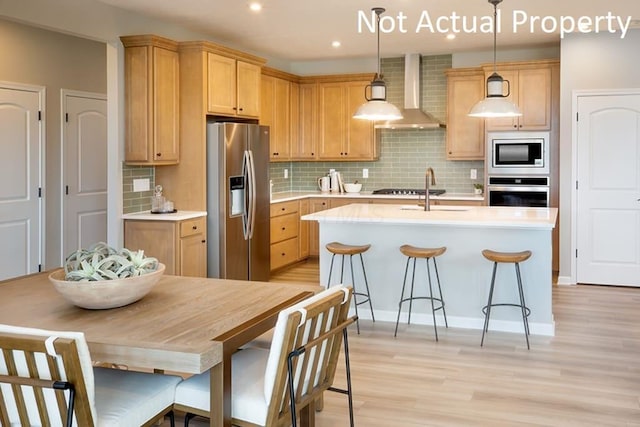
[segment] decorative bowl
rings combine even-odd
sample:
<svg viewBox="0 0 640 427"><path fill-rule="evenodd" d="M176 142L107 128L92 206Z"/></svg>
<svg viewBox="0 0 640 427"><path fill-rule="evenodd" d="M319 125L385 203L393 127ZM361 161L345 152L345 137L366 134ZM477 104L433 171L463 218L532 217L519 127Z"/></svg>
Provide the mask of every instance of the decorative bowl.
<svg viewBox="0 0 640 427"><path fill-rule="evenodd" d="M125 306L141 299L149 292L162 276L165 270L165 264L159 263L157 270L143 275L118 279L98 281L66 281L64 268L57 270L49 275L49 279L57 290L66 300L79 307L89 309L107 309Z"/></svg>
<svg viewBox="0 0 640 427"><path fill-rule="evenodd" d="M345 183L344 186L346 192L349 193L357 193L361 191L362 185L361 183Z"/></svg>

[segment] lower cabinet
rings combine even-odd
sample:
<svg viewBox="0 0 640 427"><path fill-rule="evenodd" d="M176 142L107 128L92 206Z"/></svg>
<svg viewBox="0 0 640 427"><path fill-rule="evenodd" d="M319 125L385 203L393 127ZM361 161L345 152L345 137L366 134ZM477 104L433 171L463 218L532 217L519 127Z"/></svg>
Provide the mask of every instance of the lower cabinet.
<svg viewBox="0 0 640 427"><path fill-rule="evenodd" d="M300 217L299 210L299 200L271 204L270 232L270 269L272 271L293 263L300 259L299 236Z"/></svg>
<svg viewBox="0 0 640 427"><path fill-rule="evenodd" d="M124 246L131 250L144 250L146 256L153 256L166 266L165 274L174 275L200 277L206 277L207 271L206 217L197 218L179 221L153 220L124 220Z"/></svg>

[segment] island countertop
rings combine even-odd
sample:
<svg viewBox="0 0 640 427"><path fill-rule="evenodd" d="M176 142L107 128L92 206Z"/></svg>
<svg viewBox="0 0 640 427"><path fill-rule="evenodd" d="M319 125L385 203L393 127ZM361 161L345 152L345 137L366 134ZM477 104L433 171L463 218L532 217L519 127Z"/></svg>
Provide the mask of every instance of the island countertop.
<svg viewBox="0 0 640 427"><path fill-rule="evenodd" d="M405 224L438 225L453 225L465 227L546 229L550 230L555 227L557 216L557 208L500 207L452 206L436 205L431 207L431 211L424 211L423 207L415 205L352 204L306 215L300 219L322 222L347 223Z"/></svg>

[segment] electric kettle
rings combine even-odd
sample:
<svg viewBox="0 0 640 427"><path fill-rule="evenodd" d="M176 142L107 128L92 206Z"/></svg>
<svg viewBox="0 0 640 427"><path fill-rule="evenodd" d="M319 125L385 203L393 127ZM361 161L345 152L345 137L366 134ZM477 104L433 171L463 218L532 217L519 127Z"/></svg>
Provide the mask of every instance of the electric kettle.
<svg viewBox="0 0 640 427"><path fill-rule="evenodd" d="M318 178L318 186L321 192L329 192L330 190L330 177L328 176L323 176L325 177Z"/></svg>

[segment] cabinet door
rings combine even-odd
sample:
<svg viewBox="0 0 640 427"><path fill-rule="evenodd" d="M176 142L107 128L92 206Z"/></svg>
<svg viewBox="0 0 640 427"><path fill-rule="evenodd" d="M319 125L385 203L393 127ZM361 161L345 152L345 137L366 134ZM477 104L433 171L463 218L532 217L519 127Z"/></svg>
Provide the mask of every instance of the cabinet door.
<svg viewBox="0 0 640 427"><path fill-rule="evenodd" d="M352 117L358 107L366 101L364 94L365 88L371 82L350 82L346 84L346 106L344 119L347 124L347 138L345 144L345 156L351 160L374 160L378 155L374 138L374 133L373 122L367 120L355 119Z"/></svg>
<svg viewBox="0 0 640 427"><path fill-rule="evenodd" d="M153 130L151 116L152 100L150 93L152 89L149 71L152 61L152 48L147 46L136 46L125 48L125 107L126 111L125 122L125 161L144 162L151 162L153 159L149 144L151 144Z"/></svg>
<svg viewBox="0 0 640 427"><path fill-rule="evenodd" d="M236 60L234 59L211 53L207 53L207 109L209 113L229 115L236 115L237 101L236 80L237 82L236 67Z"/></svg>
<svg viewBox="0 0 640 427"><path fill-rule="evenodd" d="M314 83L309 84L301 84L299 88L299 139L296 148L297 150L291 155L297 160L309 160L317 158L318 110L318 86Z"/></svg>
<svg viewBox="0 0 640 427"><path fill-rule="evenodd" d="M201 233L181 238L180 243L180 276L201 277L207 277L207 264L206 255L207 249L205 235Z"/></svg>
<svg viewBox="0 0 640 427"><path fill-rule="evenodd" d="M545 68L527 69L523 69L519 71L518 78L518 104L523 114L518 121L518 130L549 130L551 127L551 67L543 67Z"/></svg>
<svg viewBox="0 0 640 427"><path fill-rule="evenodd" d="M299 118L300 116L300 97L299 84L294 82L289 82L289 118L288 122L289 140L290 158L294 158L298 154L298 150L300 138Z"/></svg>
<svg viewBox="0 0 640 427"><path fill-rule="evenodd" d="M299 259L306 259L309 255L309 233L310 221L300 220L298 237L299 243ZM310 213L310 205L308 199L304 199L299 201L299 213L300 217L301 217Z"/></svg>
<svg viewBox="0 0 640 427"><path fill-rule="evenodd" d="M323 83L319 85L319 118L318 158L323 159L334 159L338 160L345 159L344 143L347 133L345 115L344 88L342 83Z"/></svg>
<svg viewBox="0 0 640 427"><path fill-rule="evenodd" d="M485 156L484 149L484 120L467 116L469 112L475 104L484 98L485 86L484 74L479 72L474 74L457 76L449 74L447 82L447 124L446 151L448 160L483 160Z"/></svg>
<svg viewBox="0 0 640 427"><path fill-rule="evenodd" d="M175 223L170 221L146 221L124 220L124 246L133 251L140 250L144 250L145 255L154 257L166 266L165 274L173 275L178 274L177 250L178 234Z"/></svg>
<svg viewBox="0 0 640 427"><path fill-rule="evenodd" d="M319 247L319 226L317 221L309 221L309 254L315 256L319 255L320 248ZM321 199L312 198L310 201L310 212L312 213L328 209L328 199Z"/></svg>
<svg viewBox="0 0 640 427"><path fill-rule="evenodd" d="M260 115L260 97L261 67L241 61L237 61L237 111L237 115L247 117L258 118Z"/></svg>
<svg viewBox="0 0 640 427"><path fill-rule="evenodd" d="M518 121L517 118L494 118L492 119L486 119L486 127L488 131L507 130L513 130L517 128ZM518 105L518 70L502 70L498 69L498 73L504 78L502 79L509 81L510 93L508 99ZM506 94L508 85L505 81L504 86L504 94ZM494 71L490 71L486 73L485 78L489 77Z"/></svg>
<svg viewBox="0 0 640 427"><path fill-rule="evenodd" d="M167 162L176 163L179 159L179 56L177 52L157 47L153 47L153 72L154 114L153 118L154 128L154 148L153 157L156 162Z"/></svg>

